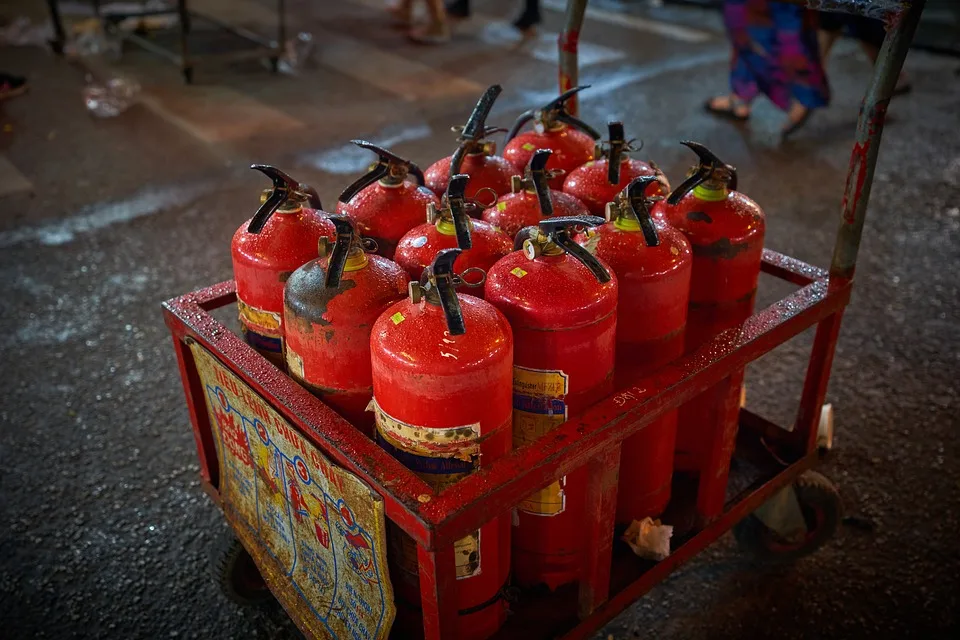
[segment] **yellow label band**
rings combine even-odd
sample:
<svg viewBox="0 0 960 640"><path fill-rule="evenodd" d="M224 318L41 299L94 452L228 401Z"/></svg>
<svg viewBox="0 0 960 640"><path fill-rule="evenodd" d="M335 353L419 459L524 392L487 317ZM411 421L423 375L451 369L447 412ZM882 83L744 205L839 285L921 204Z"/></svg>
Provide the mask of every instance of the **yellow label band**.
<svg viewBox="0 0 960 640"><path fill-rule="evenodd" d="M375 411L376 439L380 445L405 466L412 470L435 490L439 492L454 484L474 471L479 466L480 452L478 440L479 436L479 423L449 428L432 428L413 425L394 418L382 410L374 399L370 406ZM468 578L480 574L480 534L479 529L455 542L456 570L457 579ZM400 566L411 573L416 575L418 565L416 544L409 537L394 527L391 531L391 548Z"/></svg>
<svg viewBox="0 0 960 640"><path fill-rule="evenodd" d="M564 398L568 391L569 378L564 372L555 370L540 370L515 366L513 392L513 440L515 448L537 440L567 420L567 408ZM518 510L535 515L552 516L563 512L565 508L564 477L531 495L518 505Z"/></svg>

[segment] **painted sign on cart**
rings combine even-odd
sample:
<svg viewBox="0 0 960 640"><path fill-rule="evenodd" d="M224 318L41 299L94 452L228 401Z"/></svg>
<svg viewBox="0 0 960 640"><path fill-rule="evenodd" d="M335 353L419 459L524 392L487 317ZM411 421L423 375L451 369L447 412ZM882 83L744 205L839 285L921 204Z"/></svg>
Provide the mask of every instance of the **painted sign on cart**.
<svg viewBox="0 0 960 640"><path fill-rule="evenodd" d="M190 345L204 389L220 465L220 494L227 514L245 547L252 553L265 580L304 632L319 638L366 640L387 638L396 612L386 561L385 522L382 499L360 479L332 463L241 380L196 342Z"/></svg>

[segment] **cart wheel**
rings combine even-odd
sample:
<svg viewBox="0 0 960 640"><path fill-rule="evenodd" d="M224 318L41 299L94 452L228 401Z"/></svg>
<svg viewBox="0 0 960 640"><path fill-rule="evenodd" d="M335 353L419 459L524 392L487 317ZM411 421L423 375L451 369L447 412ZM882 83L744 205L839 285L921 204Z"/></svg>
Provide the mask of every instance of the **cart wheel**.
<svg viewBox="0 0 960 640"><path fill-rule="evenodd" d="M835 533L842 517L842 505L838 491L831 481L817 472L806 471L798 477L793 485L807 526L806 534L793 540L784 539L761 522L753 513L733 527L734 536L742 549L754 555L756 559L766 562L779 563L791 562L814 552L826 543Z"/></svg>
<svg viewBox="0 0 960 640"><path fill-rule="evenodd" d="M214 570L215 576L223 592L229 599L238 604L248 606L264 604L272 599L272 595L259 572L252 558L237 538L231 533L226 536L218 549L214 562Z"/></svg>

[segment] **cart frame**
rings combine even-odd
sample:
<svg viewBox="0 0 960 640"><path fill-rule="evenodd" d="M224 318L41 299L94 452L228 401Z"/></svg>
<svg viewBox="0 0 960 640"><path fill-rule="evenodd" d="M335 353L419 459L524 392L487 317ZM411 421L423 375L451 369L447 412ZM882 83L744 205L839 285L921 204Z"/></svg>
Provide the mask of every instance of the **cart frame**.
<svg viewBox="0 0 960 640"><path fill-rule="evenodd" d="M453 542L495 517L508 512L526 496L584 465L589 466L588 511L584 516L585 553L579 584L548 594L530 594L512 607L514 613L497 637L543 637L586 638L818 461L817 432L842 316L849 300L886 110L925 0L810 0L805 4L887 18L889 27L872 80L862 104L841 209L841 218L830 270L824 270L764 249L762 271L799 287L794 292L652 375L640 378L544 436L535 445L519 448L439 494L305 389L274 367L209 313L237 300L232 280L167 301L162 308L173 338L199 455L202 485L219 505L218 464L201 384L189 344L197 341L249 385L325 455L366 482L383 497L385 515L417 542L425 638L456 638L457 615ZM671 555L659 563L643 561L614 547L614 522L621 442L715 384L731 384L730 375L812 326L817 325L796 419L792 427L782 427L734 404L727 410L740 412L735 458L742 463L731 474L744 488L729 498L725 461L732 445L714 437L709 462L696 488L676 487L672 515L691 524L673 538ZM576 85L577 41L587 1L569 0L565 28L559 39L561 91Z"/></svg>

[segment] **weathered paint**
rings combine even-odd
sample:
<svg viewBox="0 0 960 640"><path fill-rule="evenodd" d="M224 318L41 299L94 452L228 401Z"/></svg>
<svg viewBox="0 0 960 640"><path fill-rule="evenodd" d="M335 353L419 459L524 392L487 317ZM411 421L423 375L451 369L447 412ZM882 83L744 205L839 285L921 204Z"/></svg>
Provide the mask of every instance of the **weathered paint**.
<svg viewBox="0 0 960 640"><path fill-rule="evenodd" d="M472 296L457 294L466 330L465 335L451 336L441 307L422 298L418 303L406 298L390 307L375 324L372 336L373 385L378 415L384 414L390 418L377 421L378 441L440 491L478 470L494 463L511 448L511 406L513 343L512 331L505 317L488 303ZM505 602L496 597L508 580L510 523L507 517L494 518L457 539L457 553L472 553L469 567L456 557L455 607L460 613L456 625L458 638L486 638L501 626L506 616ZM398 534L392 560L398 597L417 607L424 589L429 591L433 580L421 586L417 575L417 551ZM436 442L446 442L438 450ZM418 442L408 447L411 438Z"/></svg>
<svg viewBox="0 0 960 640"><path fill-rule="evenodd" d="M690 290L690 307L686 335L686 349L691 351L722 331L741 325L752 313L762 257L765 222L763 211L748 197L717 183L711 188L697 187L688 193L675 205L665 204L662 208L664 218L687 237L693 249L693 266ZM737 424L735 415L723 410L729 403L730 390L727 384L721 384L681 408L679 415L675 464L677 469L702 474L712 454L711 444L721 444L731 453Z"/></svg>
<svg viewBox="0 0 960 640"><path fill-rule="evenodd" d="M248 233L249 220L243 223L234 234L232 241L233 270L237 285L241 324L249 343L278 366L283 367L282 340L283 289L288 275L307 262L316 257L318 242L322 236L334 241L337 233L324 212L304 207L287 211L279 210L267 221L260 233Z"/></svg>
<svg viewBox="0 0 960 640"><path fill-rule="evenodd" d="M203 387L219 463L219 495L230 520L270 588L308 637L353 638L387 638L395 615L393 589L387 568L385 522L382 499L357 477L331 463L243 381L196 342L191 347Z"/></svg>
<svg viewBox="0 0 960 640"><path fill-rule="evenodd" d="M379 181L363 189L347 203L338 202L338 213L349 215L356 223L358 232L361 236L372 238L377 244L376 253L389 259L393 259L396 246L405 233L423 222L428 204L440 205L440 201L433 191L426 187L421 187L407 181L395 185Z"/></svg>
<svg viewBox="0 0 960 640"><path fill-rule="evenodd" d="M615 220L597 228L596 255L607 263L617 276L619 286L615 385L618 390L683 355L693 257L689 243L682 233L661 222L657 225L658 245L648 246L638 225L634 231L620 228ZM676 411L670 411L642 431L623 441L616 515L616 522L624 524L649 516L657 517L669 503L677 422ZM579 240L584 245L590 240L584 235Z"/></svg>
<svg viewBox="0 0 960 640"><path fill-rule="evenodd" d="M613 379L617 292L616 277L601 285L587 267L567 253L551 256L543 255L531 260L521 251L512 252L489 271L485 287L486 298L509 318L516 342L514 362L514 446L530 442L613 392ZM537 503L518 509L517 524L513 529L514 577L518 584L527 586L545 583L552 589L578 579L584 542L582 522L584 515L587 478L585 469L580 469L538 492Z"/></svg>
<svg viewBox="0 0 960 640"><path fill-rule="evenodd" d="M373 324L385 309L406 295L409 278L406 272L392 261L377 255L369 255L360 269L344 271L338 287L327 287L325 282L329 257L315 258L297 270L288 280L284 294L285 354L289 373L368 436L372 435L373 415L365 410L372 396L372 377L370 363L370 337Z"/></svg>

